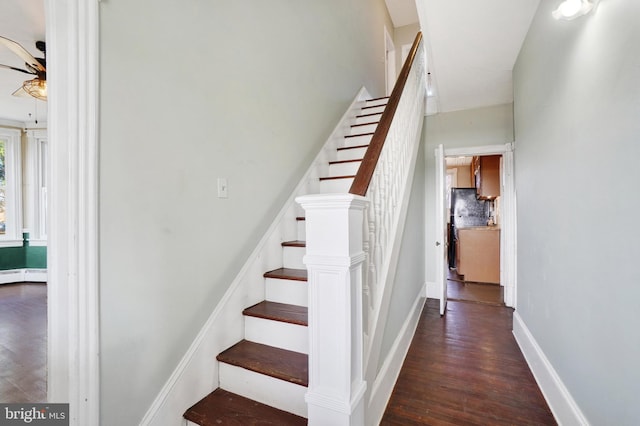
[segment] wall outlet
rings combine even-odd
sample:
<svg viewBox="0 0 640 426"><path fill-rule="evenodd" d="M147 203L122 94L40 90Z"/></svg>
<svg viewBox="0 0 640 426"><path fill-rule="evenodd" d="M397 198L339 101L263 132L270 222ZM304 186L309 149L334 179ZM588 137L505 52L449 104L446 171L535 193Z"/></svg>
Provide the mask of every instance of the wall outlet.
<svg viewBox="0 0 640 426"><path fill-rule="evenodd" d="M218 198L228 198L228 186L227 179L225 178L218 178L217 181L217 192Z"/></svg>

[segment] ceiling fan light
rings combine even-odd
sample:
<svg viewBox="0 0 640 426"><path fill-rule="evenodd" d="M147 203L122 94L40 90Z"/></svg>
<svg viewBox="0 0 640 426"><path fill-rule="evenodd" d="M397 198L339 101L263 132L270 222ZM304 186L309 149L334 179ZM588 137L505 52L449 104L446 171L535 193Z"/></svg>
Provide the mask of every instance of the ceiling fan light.
<svg viewBox="0 0 640 426"><path fill-rule="evenodd" d="M591 0L564 0L552 14L555 19L562 20L571 20L581 16L585 15L591 11L594 7L594 2Z"/></svg>
<svg viewBox="0 0 640 426"><path fill-rule="evenodd" d="M47 99L47 85L46 81L39 78L33 78L35 79L25 81L23 84L23 89L30 95L38 99L46 101Z"/></svg>

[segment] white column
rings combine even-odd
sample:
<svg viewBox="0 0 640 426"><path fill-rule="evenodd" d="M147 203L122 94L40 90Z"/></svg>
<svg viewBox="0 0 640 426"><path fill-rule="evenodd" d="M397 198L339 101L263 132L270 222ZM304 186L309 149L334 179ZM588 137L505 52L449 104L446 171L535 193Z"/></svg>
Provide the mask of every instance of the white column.
<svg viewBox="0 0 640 426"><path fill-rule="evenodd" d="M362 271L362 267L365 257L362 247L364 209L368 202L366 198L350 194L321 194L304 196L295 199L305 209L306 225L306 254L304 261L308 269L310 350L309 355L309 387L305 398L308 405L308 424L312 426L326 426L364 425L364 398L366 383L363 379Z"/></svg>

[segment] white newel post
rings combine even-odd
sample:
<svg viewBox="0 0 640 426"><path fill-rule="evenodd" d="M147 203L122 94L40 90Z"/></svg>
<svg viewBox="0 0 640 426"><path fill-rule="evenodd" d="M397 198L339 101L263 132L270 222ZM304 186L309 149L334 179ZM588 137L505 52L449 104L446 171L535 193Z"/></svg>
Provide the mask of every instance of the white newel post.
<svg viewBox="0 0 640 426"><path fill-rule="evenodd" d="M308 320L310 341L309 364L309 382L306 400L308 407L308 424L312 426L327 426L364 425L364 398L366 383L363 379L362 271L365 256L362 246L364 210L368 203L366 198L350 194L320 194L299 197L295 200L304 207L306 220L306 254L304 261L307 267L309 292Z"/></svg>

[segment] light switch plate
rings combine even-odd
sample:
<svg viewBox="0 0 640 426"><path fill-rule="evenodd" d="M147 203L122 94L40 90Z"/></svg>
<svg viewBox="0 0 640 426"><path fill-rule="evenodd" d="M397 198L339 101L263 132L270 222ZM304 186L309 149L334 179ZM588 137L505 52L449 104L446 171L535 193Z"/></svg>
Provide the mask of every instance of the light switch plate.
<svg viewBox="0 0 640 426"><path fill-rule="evenodd" d="M227 179L225 178L218 178L217 181L217 186L218 198L228 198L228 186Z"/></svg>

